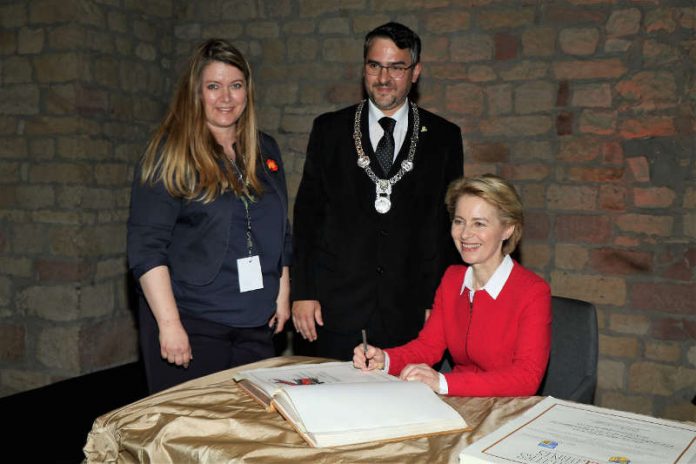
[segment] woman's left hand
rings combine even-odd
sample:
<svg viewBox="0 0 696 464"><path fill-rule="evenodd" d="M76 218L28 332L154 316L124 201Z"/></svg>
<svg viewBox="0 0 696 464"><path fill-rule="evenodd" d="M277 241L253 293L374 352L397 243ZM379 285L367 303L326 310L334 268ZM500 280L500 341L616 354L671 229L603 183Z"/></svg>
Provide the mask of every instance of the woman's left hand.
<svg viewBox="0 0 696 464"><path fill-rule="evenodd" d="M408 364L400 373L400 379L410 381L419 381L427 385L437 393L439 390L439 373L426 364Z"/></svg>

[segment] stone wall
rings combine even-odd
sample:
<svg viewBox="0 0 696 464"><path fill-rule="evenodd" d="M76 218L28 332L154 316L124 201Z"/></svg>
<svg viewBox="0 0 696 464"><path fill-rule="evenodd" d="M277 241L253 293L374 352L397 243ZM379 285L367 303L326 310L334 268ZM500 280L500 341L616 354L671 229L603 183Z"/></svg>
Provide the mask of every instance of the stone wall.
<svg viewBox="0 0 696 464"><path fill-rule="evenodd" d="M458 123L464 132L466 174L495 172L514 180L526 203L527 224L520 259L548 280L555 294L588 300L597 304L601 336L597 403L604 406L680 419L696 419L696 408L690 402L696 392L696 200L695 109L696 9L691 0L221 0L136 2L118 0L67 3L101 12L104 28L86 20L76 27L87 36L63 50L49 41L53 28L31 11L46 2L7 2L0 7L2 74L0 97L0 218L0 393L56 380L54 372L68 376L102 367L133 352L112 344L119 333L131 334L125 287L123 236L128 178L148 129L157 118L172 88L168 80L180 62L201 39L216 36L230 39L245 52L255 68L262 128L278 139L288 171L291 197L297 192L311 120L321 112L347 106L361 98L362 37L370 28L390 20L402 21L422 36L424 69L419 86L419 104ZM62 64L46 74L44 61ZM154 33L142 38L138 22ZM83 97L87 89L102 97ZM53 133L58 118L63 132Z"/></svg>
<svg viewBox="0 0 696 464"><path fill-rule="evenodd" d="M173 2L39 0L31 1L4 1L0 7L0 244L0 395L9 394L137 359L136 333L129 298L125 258L125 233L132 169L149 133L160 117L170 96L170 61L173 50Z"/></svg>
<svg viewBox="0 0 696 464"><path fill-rule="evenodd" d="M696 9L691 1L578 0L536 1L512 0L284 0L222 2L209 0L190 3L175 24L175 46L179 57L204 37L221 36L236 42L253 63L259 91L262 127L278 139L288 171L291 197L299 184L311 120L320 113L352 104L361 98L362 37L373 27L390 20L402 21L422 36L424 69L419 86L420 104L460 124L464 133L466 174L494 172L512 179L523 195L528 221L521 252L522 262L550 281L554 294L589 300L597 305L601 335L597 403L604 406L681 419L696 419L696 407L689 403L696 393L696 164L694 141L696 93L693 80L696 55Z"/></svg>

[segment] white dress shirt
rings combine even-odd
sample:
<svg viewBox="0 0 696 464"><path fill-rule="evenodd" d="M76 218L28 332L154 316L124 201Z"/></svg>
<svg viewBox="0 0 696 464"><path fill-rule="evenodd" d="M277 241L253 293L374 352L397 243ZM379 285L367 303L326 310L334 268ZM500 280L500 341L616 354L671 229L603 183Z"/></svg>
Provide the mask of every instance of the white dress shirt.
<svg viewBox="0 0 696 464"><path fill-rule="evenodd" d="M484 290L495 300L501 291L508 279L513 269L513 263L512 258L508 255L506 255L493 274L486 283L479 291ZM468 267L467 271L466 271L460 292L460 296L467 287L470 291L470 302L473 302L475 289L473 287L473 267Z"/></svg>
<svg viewBox="0 0 696 464"><path fill-rule="evenodd" d="M392 162L395 160L405 140L408 129L408 115L409 103L407 99L397 111L389 117L396 120L396 122L393 133L395 145L395 149ZM379 141L384 134L384 130L378 121L386 115L374 105L372 101L368 100L368 121L370 141L374 152L376 151Z"/></svg>

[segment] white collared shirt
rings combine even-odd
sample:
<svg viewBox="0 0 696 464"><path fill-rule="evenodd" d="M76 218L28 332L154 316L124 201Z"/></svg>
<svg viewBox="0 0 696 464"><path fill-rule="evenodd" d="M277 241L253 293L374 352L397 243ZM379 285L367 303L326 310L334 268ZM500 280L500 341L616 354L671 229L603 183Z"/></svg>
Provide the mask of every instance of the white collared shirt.
<svg viewBox="0 0 696 464"><path fill-rule="evenodd" d="M404 142L408 128L408 112L409 104L407 98L402 105L393 115L389 116L396 121L393 133L395 144L395 148L393 161L397 156ZM378 121L386 115L380 110L368 98L368 121L370 140L373 150L376 151L379 141L384 134L384 130Z"/></svg>
<svg viewBox="0 0 696 464"><path fill-rule="evenodd" d="M495 300L502 290L512 271L513 267L513 263L512 258L506 254L502 261L488 281L480 290L484 290ZM460 295L468 288L470 292L469 298L471 303L473 301L475 290L473 287L473 269L470 265L466 271L460 292Z"/></svg>

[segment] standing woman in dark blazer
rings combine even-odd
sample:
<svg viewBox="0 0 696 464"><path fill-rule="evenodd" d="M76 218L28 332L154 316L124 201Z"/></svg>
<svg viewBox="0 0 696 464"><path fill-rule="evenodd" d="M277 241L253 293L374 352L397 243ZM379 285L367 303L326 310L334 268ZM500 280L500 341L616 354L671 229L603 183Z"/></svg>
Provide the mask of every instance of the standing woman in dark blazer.
<svg viewBox="0 0 696 464"><path fill-rule="evenodd" d="M281 332L289 316L289 273L291 242L288 220L287 190L279 149L273 138L258 131L254 105L254 88L249 64L240 52L226 41L211 38L201 44L190 59L165 117L149 144L135 173L128 224L128 264L139 284L139 306L140 340L149 388L152 393L191 379L274 355L273 334Z"/></svg>

